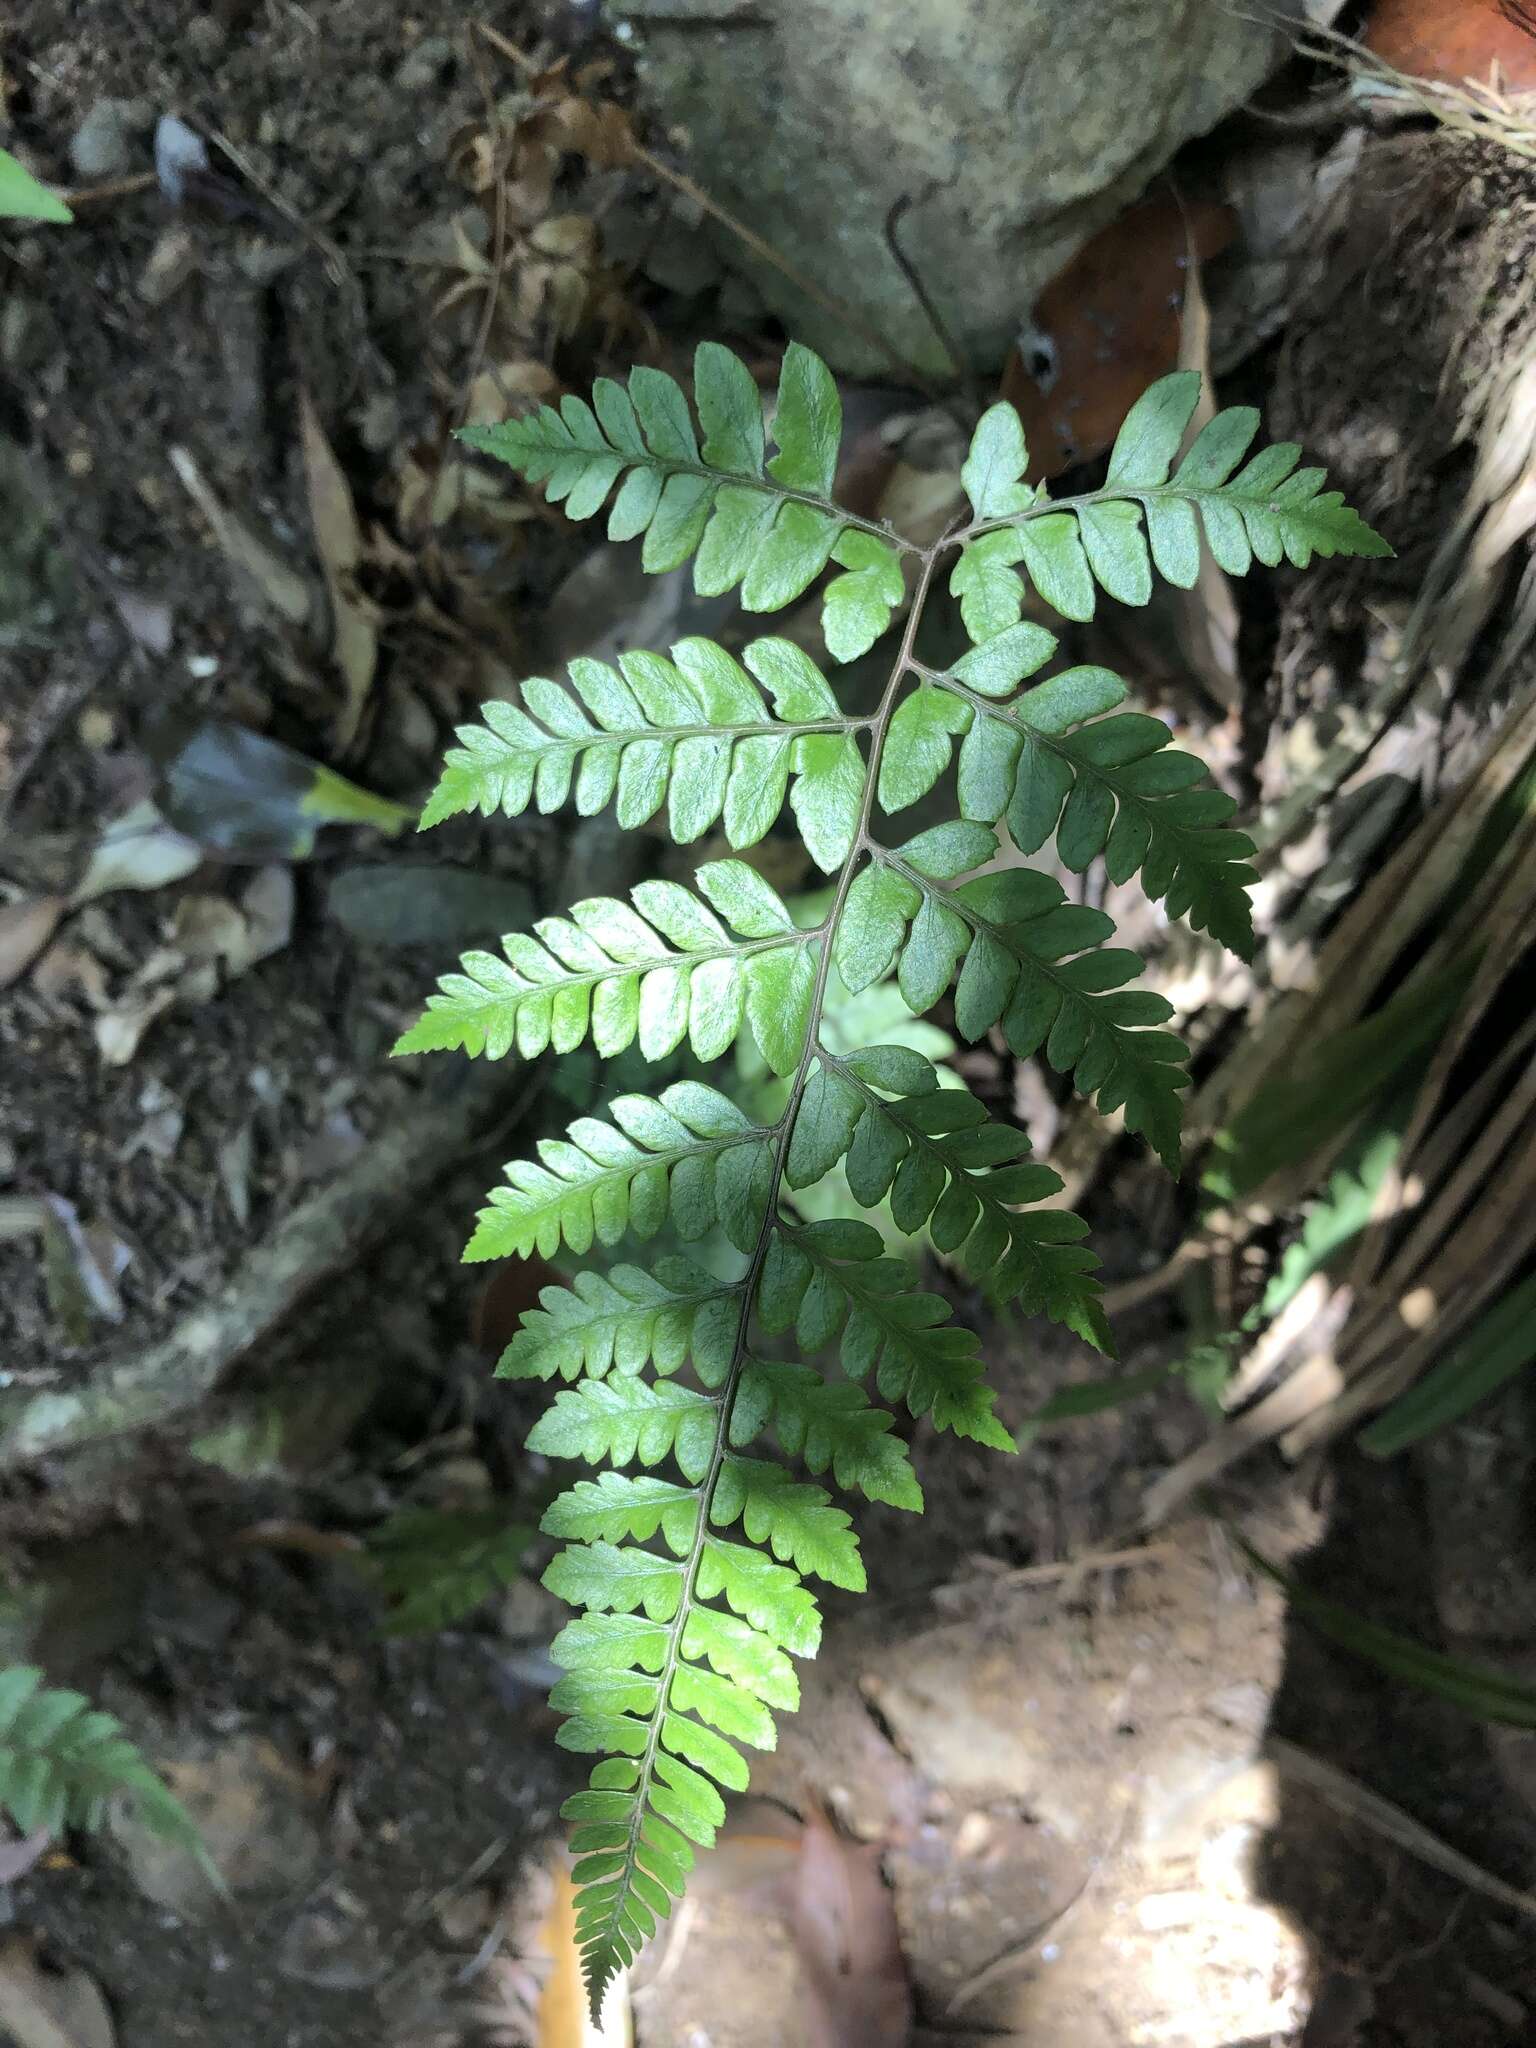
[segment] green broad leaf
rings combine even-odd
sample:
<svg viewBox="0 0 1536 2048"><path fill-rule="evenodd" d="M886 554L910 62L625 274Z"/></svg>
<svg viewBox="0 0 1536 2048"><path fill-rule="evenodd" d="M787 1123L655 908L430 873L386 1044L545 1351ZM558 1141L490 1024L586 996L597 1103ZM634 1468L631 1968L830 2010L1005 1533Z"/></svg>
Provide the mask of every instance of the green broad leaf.
<svg viewBox="0 0 1536 2048"><path fill-rule="evenodd" d="M795 740L792 749L796 778L791 805L806 846L817 866L830 875L842 866L857 833L863 807L866 776L865 763L854 738L817 733Z"/></svg>
<svg viewBox="0 0 1536 2048"><path fill-rule="evenodd" d="M680 1713L691 1713L728 1736L766 1751L776 1747L776 1735L772 1718L754 1694L727 1677L689 1665L681 1665L673 1678L669 1703Z"/></svg>
<svg viewBox="0 0 1536 2048"><path fill-rule="evenodd" d="M744 862L718 861L699 868L695 878L708 901L737 930L752 938L769 938L780 933L792 933L796 927L780 897L758 873Z"/></svg>
<svg viewBox="0 0 1536 2048"><path fill-rule="evenodd" d="M691 1608L683 1629L682 1655L692 1661L707 1661L712 1669L768 1704L789 1711L797 1710L800 1702L799 1683L791 1661L775 1642L737 1617L712 1608L697 1606Z"/></svg>
<svg viewBox="0 0 1536 2048"><path fill-rule="evenodd" d="M1068 512L1055 512L1023 522L1018 529L1024 565L1041 599L1062 616L1077 621L1089 621L1094 615L1095 597L1093 580L1078 531L1078 521Z"/></svg>
<svg viewBox="0 0 1536 2048"><path fill-rule="evenodd" d="M1361 1446L1370 1456L1391 1457L1455 1422L1536 1361L1536 1278L1535 1274L1505 1292L1440 1361L1359 1435Z"/></svg>
<svg viewBox="0 0 1536 2048"><path fill-rule="evenodd" d="M1015 407L1004 401L990 406L976 427L960 477L978 521L1007 516L1027 509L1035 494L1022 480L1028 459L1023 427Z"/></svg>
<svg viewBox="0 0 1536 2048"><path fill-rule="evenodd" d="M797 343L790 343L783 360L771 431L779 451L767 464L770 475L783 486L825 498L830 495L835 478L842 423L840 401L831 371L812 351Z"/></svg>
<svg viewBox="0 0 1536 2048"><path fill-rule="evenodd" d="M954 695L925 684L898 704L889 726L879 768L878 799L888 815L907 807L929 793L950 763L953 736L966 731L971 722L971 711Z"/></svg>
<svg viewBox="0 0 1536 2048"><path fill-rule="evenodd" d="M818 1061L805 1088L794 1122L785 1173L786 1183L792 1188L803 1188L823 1178L848 1149L864 1105L859 1089L827 1063L825 1054Z"/></svg>
<svg viewBox="0 0 1536 2048"><path fill-rule="evenodd" d="M0 218L21 219L40 223L71 224L74 215L65 203L53 192L41 183L9 152L0 149Z"/></svg>
<svg viewBox="0 0 1536 2048"><path fill-rule="evenodd" d="M1201 382L1197 372L1179 371L1159 379L1136 402L1121 428L1111 454L1107 478L1107 486L1157 486L1165 483L1199 399Z"/></svg>
<svg viewBox="0 0 1536 2048"><path fill-rule="evenodd" d="M726 1376L740 1315L740 1290L679 1258L660 1260L653 1275L631 1266L615 1266L605 1275L582 1271L569 1289L547 1286L540 1295L541 1307L524 1313L519 1329L497 1366L499 1376L521 1378L603 1379L610 1370L630 1376L651 1363L659 1376L674 1373L691 1359L705 1385L717 1385Z"/></svg>
<svg viewBox="0 0 1536 2048"><path fill-rule="evenodd" d="M989 698L1005 697L1024 678L1038 671L1057 652L1057 637L1036 623L1026 621L1014 625L976 647L952 666L950 673L974 692Z"/></svg>
<svg viewBox="0 0 1536 2048"><path fill-rule="evenodd" d="M740 1518L745 1535L754 1543L770 1546L775 1556L803 1575L812 1574L850 1591L865 1591L867 1581L848 1514L833 1506L824 1488L797 1481L778 1464L732 1455L723 1462L711 1504L710 1519L716 1527L728 1528Z"/></svg>
<svg viewBox="0 0 1536 2048"><path fill-rule="evenodd" d="M654 1387L636 1377L614 1377L604 1381L586 1381L560 1392L527 1437L528 1447L544 1455L577 1458L596 1464L608 1457L616 1467L636 1462L652 1467L671 1454L686 1478L696 1484L707 1471L718 1425L717 1402L673 1381Z"/></svg>
<svg viewBox="0 0 1536 2048"><path fill-rule="evenodd" d="M1399 1633L1317 1593L1264 1558L1239 1534L1235 1539L1253 1566L1282 1589L1290 1605L1305 1622L1346 1650L1373 1663L1389 1675L1450 1702L1475 1719L1497 1725L1536 1730L1536 1687L1498 1672L1447 1655Z"/></svg>
<svg viewBox="0 0 1536 2048"><path fill-rule="evenodd" d="M762 402L758 389L744 362L717 343L705 341L697 347L694 362L695 396L704 437L702 459L707 466L746 478L757 479L762 474L765 440Z"/></svg>
<svg viewBox="0 0 1536 2048"><path fill-rule="evenodd" d="M833 945L836 968L849 992L855 995L890 973L905 938L908 925L922 902L917 888L885 864L876 863L860 871L852 885Z"/></svg>
<svg viewBox="0 0 1536 2048"><path fill-rule="evenodd" d="M756 1042L771 1070L780 1076L792 1073L800 1061L811 1019L819 946L815 942L791 949L757 953L748 961L746 971L746 1011Z"/></svg>
<svg viewBox="0 0 1536 2048"><path fill-rule="evenodd" d="M763 1135L728 1098L702 1083L674 1083L657 1098L621 1095L611 1104L612 1124L582 1117L569 1127L566 1139L537 1142L538 1161L515 1161L506 1166L507 1184L492 1190L463 1258L470 1262L509 1256L553 1256L562 1242L581 1255L595 1243L613 1245L629 1232L643 1240L654 1236L671 1217L685 1241L703 1237L715 1222L717 1171L731 1150L757 1144Z"/></svg>
<svg viewBox="0 0 1536 2048"><path fill-rule="evenodd" d="M832 549L832 556L847 572L830 580L823 596L822 633L829 653L839 662L849 662L865 654L889 627L894 611L903 601L905 590L900 557L890 545L864 530L845 529Z"/></svg>
<svg viewBox="0 0 1536 2048"><path fill-rule="evenodd" d="M998 849L996 835L984 825L965 820L957 820L921 832L895 850L897 857L922 875L932 879L951 880L985 864L996 856Z"/></svg>
<svg viewBox="0 0 1536 2048"><path fill-rule="evenodd" d="M984 643L1018 625L1023 615L1024 587L1015 567L1024 557L1018 528L1000 527L977 537L962 548L950 576L949 591L959 601L964 628L973 643Z"/></svg>

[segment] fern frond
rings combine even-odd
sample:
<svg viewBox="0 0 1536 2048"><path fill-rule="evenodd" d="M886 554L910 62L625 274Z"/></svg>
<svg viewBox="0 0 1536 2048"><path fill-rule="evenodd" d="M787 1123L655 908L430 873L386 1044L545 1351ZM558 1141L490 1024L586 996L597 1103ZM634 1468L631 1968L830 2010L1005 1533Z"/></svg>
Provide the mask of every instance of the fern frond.
<svg viewBox="0 0 1536 2048"><path fill-rule="evenodd" d="M1259 414L1247 406L1216 413L1173 469L1200 395L1200 379L1194 372L1177 372L1154 383L1126 416L1101 490L1056 502L1022 482L1027 460L1019 416L1006 402L991 407L977 427L963 476L977 519L950 579L968 630L981 641L1018 622L1024 597L1015 567L1020 564L1045 604L1067 618L1086 622L1095 612L1096 586L1122 602L1141 606L1151 599L1153 569L1178 588L1193 588L1200 566L1200 525L1215 562L1230 575L1245 575L1254 561L1306 568L1316 556L1389 556L1393 550L1326 483L1322 468L1298 468L1302 450L1294 443L1272 444L1239 468L1259 428Z"/></svg>
<svg viewBox="0 0 1536 2048"><path fill-rule="evenodd" d="M872 1407L862 1388L850 1381L828 1381L817 1371L800 1363L749 1359L741 1376L731 1418L730 1441L733 1447L747 1446L769 1427L786 1454L800 1458L814 1475L831 1469L838 1484L890 1505L920 1511L923 1499L905 1444L893 1434L894 1418L889 1412Z"/></svg>
<svg viewBox="0 0 1536 2048"><path fill-rule="evenodd" d="M1064 1186L1059 1175L1046 1166L1022 1161L1031 1146L1025 1133L990 1120L983 1106L964 1088L942 1088L933 1063L902 1046L874 1046L839 1059L821 1047L796 1122L784 1176L791 1189L811 1185L843 1159L849 1188L860 1205L871 1209L888 1199L895 1225L910 1237L926 1226L938 1251L959 1256L995 1301L1015 1300L1025 1313L1044 1312L1101 1349L1113 1352L1113 1341L1098 1303L1097 1259L1080 1244L1088 1229L1081 1219L1061 1209L1017 1207L1045 1202Z"/></svg>
<svg viewBox="0 0 1536 2048"><path fill-rule="evenodd" d="M494 1189L463 1257L470 1262L507 1256L554 1255L562 1239L574 1253L586 1253L595 1241L609 1247L629 1232L643 1240L653 1237L670 1216L684 1242L701 1239L718 1220L737 1249L748 1249L761 1224L770 1166L767 1136L726 1097L700 1082L684 1081L669 1086L658 1099L637 1095L620 1096L610 1105L614 1125L584 1116L570 1126L565 1140L540 1140L538 1164L520 1160L506 1166L508 1185Z"/></svg>
<svg viewBox="0 0 1536 2048"><path fill-rule="evenodd" d="M893 851L880 850L849 891L850 916L834 940L839 973L855 989L895 968L904 1000L921 1015L956 981L955 1026L970 1041L999 1024L1010 1049L1021 1058L1040 1051L1106 1114L1123 1108L1127 1128L1142 1133L1174 1171L1179 1159L1179 1091L1188 1084L1183 1041L1155 1028L1173 1014L1164 997L1125 986L1142 971L1139 955L1102 946L1116 928L1106 913L1070 902L1054 878L1024 867L977 875L946 886L996 853L994 835L977 823L936 827Z"/></svg>
<svg viewBox="0 0 1536 2048"><path fill-rule="evenodd" d="M650 1274L631 1266L617 1266L605 1275L587 1271L576 1276L571 1289L549 1286L540 1295L541 1308L524 1313L519 1330L497 1364L498 1376L521 1378L603 1379L611 1371L627 1377L652 1364L658 1375L672 1375L691 1359L705 1385L719 1384L727 1374L740 1314L740 1284L723 1283L681 1258L666 1258Z"/></svg>
<svg viewBox="0 0 1536 2048"><path fill-rule="evenodd" d="M695 357L694 414L679 384L650 368L530 418L469 433L584 519L609 504L613 538L644 536L645 566L672 570L693 556L695 588L765 610L797 598L831 562L822 637L836 660L867 650L906 600L906 557L918 567L901 643L873 714L848 718L812 661L784 640L757 640L738 662L706 641L571 667L566 684L542 678L462 732L423 822L459 812L616 808L627 827L660 812L683 845L720 825L737 848L763 837L788 798L810 855L831 878L821 922L802 928L755 870L729 859L700 868L696 887L642 882L627 902L597 898L464 960L396 1050L569 1051L590 1035L599 1053L737 1055L756 1120L701 1083L618 1098L608 1118L582 1117L489 1197L469 1257L605 1245L671 1224L690 1242L718 1223L741 1263L722 1278L675 1256L546 1289L501 1361L502 1374L566 1381L528 1438L532 1451L598 1466L552 1502L542 1527L562 1543L544 1583L583 1612L556 1639L563 1744L597 1758L587 1789L569 1799L579 1944L594 2005L668 1912L748 1773L736 1744L771 1747L774 1712L799 1702L791 1657L815 1654L822 1624L806 1575L857 1590L865 1572L849 1518L816 1478L908 1510L923 1498L887 1403L1006 1452L978 1341L866 1221L812 1213L842 1175L853 1201L960 1258L988 1288L1111 1348L1080 1221L1049 1205L1059 1178L900 1036L899 1021L827 1017L828 990L895 986L916 1017L953 989L957 1030L973 1041L996 1026L1019 1057L1037 1052L1177 1165L1185 1051L1104 913L1070 902L1052 875L995 863L1002 819L1025 855L1054 840L1064 866L1142 879L1169 910L1246 951L1250 844L1159 722L1124 711L1125 685L1097 667L1038 680L1058 641L1024 615L1025 577L1058 613L1089 617L1097 588L1144 603L1154 569L1187 586L1199 571L1200 523L1222 567L1386 548L1287 446L1244 461L1257 423L1244 410L1218 415L1173 470L1196 397L1194 379L1165 379L1129 416L1102 490L1057 503L1027 484L1023 428L1006 404L982 418L962 472L976 519L925 548L897 539L832 502L841 414L830 372L804 348L785 353L769 457L761 401L745 365L710 343ZM918 626L940 562L958 548L950 582L975 645L941 674L914 659ZM874 842L870 820L925 799L956 758L960 815L891 849Z"/></svg>
<svg viewBox="0 0 1536 2048"><path fill-rule="evenodd" d="M771 885L741 862L728 860L701 866L695 878L707 902L677 883L644 881L631 890L632 907L614 898L592 898L574 905L569 918L549 917L534 924L535 937L513 935L503 940L504 958L477 951L462 957L460 974L443 977L422 1018L393 1047L396 1055L443 1049L501 1058L514 1047L525 1058L573 1049L590 1033L597 1051L607 1058L637 1041L647 1059L663 1058L687 1038L696 1057L707 1062L730 1048L746 1015L764 1055L777 1074L792 1072L805 1042L822 934L799 931Z"/></svg>
<svg viewBox="0 0 1536 2048"><path fill-rule="evenodd" d="M876 1388L883 1398L901 1401L916 1418L929 1417L935 1426L1011 1452L1014 1440L992 1415L996 1394L985 1385L976 1334L953 1322L946 1301L916 1286L905 1263L887 1256L878 1231L850 1218L795 1224L782 1218L775 1228L762 1269L756 1310L763 1329L772 1335L794 1327L798 1342L809 1351L839 1341L839 1361L850 1380L861 1381L874 1369Z"/></svg>
<svg viewBox="0 0 1536 2048"><path fill-rule="evenodd" d="M596 381L591 405L573 395L524 418L461 430L461 438L535 482L576 521L592 517L613 497L607 533L615 542L644 536L642 565L654 574L677 568L694 556L694 586L700 595L720 596L740 585L744 609L756 612L779 610L804 592L834 557L849 571L828 587L826 644L843 661L871 646L903 595L900 554L908 545L840 509L831 499L841 435L841 401L826 364L798 343L785 352L771 425L778 452L766 460L762 401L746 364L718 344L704 341L695 354L694 389L702 446L682 387L663 371L637 367L625 388L609 378Z"/></svg>
<svg viewBox="0 0 1536 2048"><path fill-rule="evenodd" d="M369 1534L365 1552L370 1577L390 1608L381 1632L391 1637L450 1628L492 1594L514 1583L536 1530L511 1518L503 1507L493 1506L460 1510L402 1509Z"/></svg>
<svg viewBox="0 0 1536 2048"><path fill-rule="evenodd" d="M40 1669L18 1665L0 1669L0 1809L24 1836L42 1830L55 1835L67 1826L93 1830L102 1824L111 1801L124 1798L151 1831L207 1860L195 1825L114 1716L97 1708L78 1691L47 1688Z"/></svg>
<svg viewBox="0 0 1536 2048"><path fill-rule="evenodd" d="M677 844L691 844L722 820L729 845L739 849L759 842L780 815L786 791L807 847L822 870L832 873L847 855L864 793L864 764L854 735L870 721L845 718L823 674L800 649L784 639L758 639L743 651L744 668L712 641L693 637L672 647L670 661L647 651L621 654L617 667L582 658L569 665L570 688L543 677L521 684L522 707L495 701L483 707L483 725L459 727L460 748L449 750L442 775L420 818L423 829L465 810L518 816L532 803L547 814L573 800L579 815L592 816L616 798L617 823L629 830L645 824L666 803L669 832Z"/></svg>
<svg viewBox="0 0 1536 2048"><path fill-rule="evenodd" d="M1110 881L1124 883L1139 873L1146 893L1247 959L1254 940L1247 889L1257 880L1251 839L1227 823L1237 808L1230 796L1209 786L1204 762L1171 746L1172 735L1161 720L1132 712L1111 717L1128 695L1123 679L1097 665L1070 668L1014 697L1007 694L1046 663L1057 648L1054 636L1032 623L1015 623L956 662L948 673L932 674L896 707L882 755L878 791L881 808L891 815L927 795L950 764L954 739L960 738L957 790L962 817L991 825L1005 817L1016 850L1032 854L1054 837L1061 864L1079 873L1102 854Z"/></svg>

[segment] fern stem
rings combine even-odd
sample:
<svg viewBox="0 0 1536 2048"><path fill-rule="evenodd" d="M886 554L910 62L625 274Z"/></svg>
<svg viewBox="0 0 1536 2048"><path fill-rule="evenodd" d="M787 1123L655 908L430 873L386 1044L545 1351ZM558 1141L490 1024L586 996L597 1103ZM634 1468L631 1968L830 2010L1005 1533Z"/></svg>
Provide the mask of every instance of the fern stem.
<svg viewBox="0 0 1536 2048"><path fill-rule="evenodd" d="M646 1813L664 1721L711 1525L710 1510L729 1444L735 1401L748 1357L748 1338L758 1285L775 1230L780 1227L779 1202L794 1124L813 1064L820 1053L820 1027L838 924L861 861L875 847L869 832L883 747L903 677L912 669L915 639L938 559L950 541L947 535L922 552L921 568L897 653L870 726L871 744L859 819L827 918L812 936L820 935L820 951L802 1053L792 1079L785 1108L773 1132L773 1153L762 1225L741 1281L742 1303L729 1369L717 1395L717 1422L709 1464L697 1490L700 1504L693 1540L683 1568L678 1602L658 1679L658 1706L641 1756L620 1884L609 1916L614 1927L633 1882L640 1832Z"/></svg>

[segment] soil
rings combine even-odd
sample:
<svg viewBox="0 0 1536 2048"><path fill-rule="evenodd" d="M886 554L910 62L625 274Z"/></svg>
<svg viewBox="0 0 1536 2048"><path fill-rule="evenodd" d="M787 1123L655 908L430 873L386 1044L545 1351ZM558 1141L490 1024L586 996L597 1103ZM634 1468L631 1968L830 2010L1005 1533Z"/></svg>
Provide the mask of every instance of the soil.
<svg viewBox="0 0 1536 2048"><path fill-rule="evenodd" d="M422 538L408 520L410 467L431 471L476 368L476 302L442 312L411 254L464 208L455 145L485 110L457 14L369 0L74 5L20 0L0 42L11 138L65 182L69 138L103 97L131 96L233 146L245 170L185 214L153 188L83 200L69 244L8 236L1 419L60 521L36 580L57 615L0 650L0 872L21 891L68 886L102 817L155 785L153 734L163 713L233 718L404 802L419 798L448 727L505 664L577 553L538 517ZM1425 1826L1518 1887L1536 1856L1528 1737L1497 1742L1302 1630L1202 1520L1171 1531L1158 1558L1051 1577L1058 1561L1133 1548L1145 1486L1202 1436L1202 1413L1177 1382L1152 1399L1030 1443L1006 1473L972 1447L913 1434L928 1514L858 1516L883 1592L829 1603L829 1642L758 1790L787 1807L820 1801L851 1836L881 1846L925 2039L1191 2048L1492 2048L1526 2038L1536 1997L1526 1928L1266 1763L1265 1726L1407 1808ZM11 1474L3 1531L15 1586L8 1646L117 1711L186 1793L221 1785L254 1843L266 1827L296 1845L292 1870L254 1875L232 1914L165 1905L131 1839L73 1842L0 1897L52 1964L84 1963L106 1991L122 2048L182 2041L287 2048L519 2041L518 1974L568 1760L553 1744L542 1660L555 1620L527 1579L427 1638L390 1639L357 1545L395 1507L527 1502L544 1476L519 1448L533 1398L489 1382L458 1245L506 1137L491 1133L395 1230L360 1251L183 1426ZM88 985L0 995L0 1196L61 1196L124 1264L120 1316L68 1337L31 1241L0 1238L0 1364L11 1383L70 1389L149 1343L237 1274L249 1249L434 1084L381 1059L446 948L371 946L337 929L328 884L341 865L401 857L379 836L348 827L301 864L291 941L248 973L157 1017L125 1067L98 1059ZM1321 1587L1407 1629L1503 1661L1531 1636L1530 1571L1514 1572L1495 1626L1463 1597L1487 1572L1480 1531L1452 1513L1498 1450L1501 1499L1529 1484L1529 1416L1514 1395L1415 1473L1341 1460L1319 1507L1312 1474L1248 1473L1218 1505L1282 1562L1327 1533L1307 1568ZM214 541L166 458L187 448L217 495L319 591L295 421L302 384L343 462L365 528L386 534L371 567L384 655L354 740L337 738L342 682L311 628L284 629ZM750 1887L702 1884L689 1959L638 1989L642 2048L799 2038L742 2027L786 1942ZM170 890L106 898L61 927L118 1000L192 894L238 895L250 866L211 864ZM551 902L570 849L560 820L450 831L414 859L479 865ZM987 1331L1002 1417L1014 1427L1094 1363L1057 1333ZM1091 1216L1112 1277L1141 1269L1166 1202L1131 1168L1100 1180ZM586 10L512 5L487 13L517 43L586 36ZM1131 1368L1176 1355L1179 1327L1159 1308L1121 1332ZM589 376L612 338L587 331L532 351ZM128 598L169 612L169 647L146 646ZM184 1120L168 1156L145 1132L171 1105ZM130 129L129 175L149 169L147 120ZM1523 1521L1500 1554L1530 1560Z"/></svg>

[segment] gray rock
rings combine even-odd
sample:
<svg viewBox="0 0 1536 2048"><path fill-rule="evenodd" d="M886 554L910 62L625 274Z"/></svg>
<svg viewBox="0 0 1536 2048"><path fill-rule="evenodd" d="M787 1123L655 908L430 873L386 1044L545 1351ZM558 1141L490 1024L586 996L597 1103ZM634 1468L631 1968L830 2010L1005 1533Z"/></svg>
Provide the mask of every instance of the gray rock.
<svg viewBox="0 0 1536 2048"><path fill-rule="evenodd" d="M687 132L687 166L714 198L742 218L812 281L847 302L907 361L943 375L949 360L885 241L890 207L909 197L901 244L976 369L996 369L1039 290L1096 229L1139 192L1185 140L1205 132L1250 94L1279 58L1284 41L1251 11L1212 0L911 0L897 11L858 0L760 0L733 18L719 0L625 0L617 10L641 29L642 88L669 126ZM711 227L728 262L749 274L789 329L851 374L886 370L886 357L718 227Z"/></svg>
<svg viewBox="0 0 1536 2048"><path fill-rule="evenodd" d="M436 84L453 55L453 43L447 35L426 36L402 61L395 73L395 86L406 91L426 90Z"/></svg>
<svg viewBox="0 0 1536 2048"><path fill-rule="evenodd" d="M140 100L107 97L94 102L76 129L69 143L70 160L77 175L86 180L104 180L124 175L134 168L134 138L148 127L153 112Z"/></svg>

